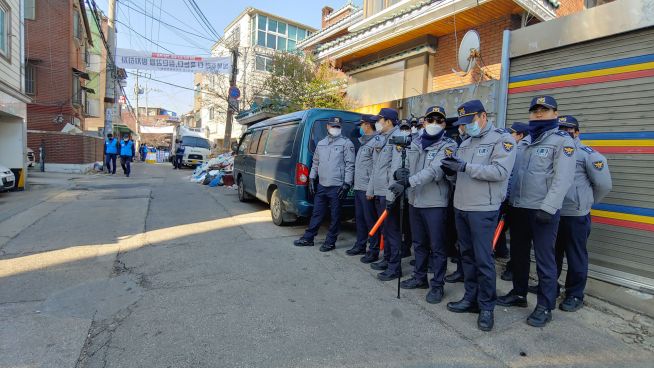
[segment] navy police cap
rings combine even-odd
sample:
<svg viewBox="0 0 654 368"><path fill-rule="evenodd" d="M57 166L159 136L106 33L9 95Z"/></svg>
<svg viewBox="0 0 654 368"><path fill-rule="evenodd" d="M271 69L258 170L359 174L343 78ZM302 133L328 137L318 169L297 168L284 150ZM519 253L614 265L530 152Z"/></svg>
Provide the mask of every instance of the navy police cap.
<svg viewBox="0 0 654 368"><path fill-rule="evenodd" d="M565 127L579 129L579 124L576 118L570 115L566 115L558 118L558 121L559 127Z"/></svg>
<svg viewBox="0 0 654 368"><path fill-rule="evenodd" d="M508 129L510 133L520 133L524 134L528 132L529 128L528 124L527 124L520 122L514 122L509 129Z"/></svg>
<svg viewBox="0 0 654 368"><path fill-rule="evenodd" d="M397 123L398 117L398 113L395 109L389 108L381 108L378 114L378 117L390 120L395 124Z"/></svg>
<svg viewBox="0 0 654 368"><path fill-rule="evenodd" d="M453 124L454 126L471 124L474 119L474 116L482 112L485 112L485 108L480 100L472 100L464 103L457 108L458 120Z"/></svg>
<svg viewBox="0 0 654 368"><path fill-rule="evenodd" d="M436 114L440 115L444 118L446 118L446 114L444 108L440 106L432 106L427 109L424 117L428 117L432 115L436 115Z"/></svg>
<svg viewBox="0 0 654 368"><path fill-rule="evenodd" d="M554 110L558 110L557 109L558 106L556 101L553 97L549 96L538 96L536 97L532 98L529 110L530 111L534 110L537 106L543 106L550 109Z"/></svg>
<svg viewBox="0 0 654 368"><path fill-rule="evenodd" d="M331 117L328 122L329 127L330 126L334 126L341 127L341 118L339 117Z"/></svg>

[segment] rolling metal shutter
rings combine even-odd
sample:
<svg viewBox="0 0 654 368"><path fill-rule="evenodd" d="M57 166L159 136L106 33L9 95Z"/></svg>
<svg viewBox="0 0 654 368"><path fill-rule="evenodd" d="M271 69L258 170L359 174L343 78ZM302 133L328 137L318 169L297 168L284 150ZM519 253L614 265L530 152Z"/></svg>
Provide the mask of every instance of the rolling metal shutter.
<svg viewBox="0 0 654 368"><path fill-rule="evenodd" d="M517 57L511 60L507 109L507 125L514 121L527 121L529 100L536 95L552 95L559 102L559 113L573 115L581 122L582 142L607 156L613 180L613 190L602 203L592 208L593 226L588 246L591 265L591 276L643 290L654 291L654 27L639 30Z"/></svg>

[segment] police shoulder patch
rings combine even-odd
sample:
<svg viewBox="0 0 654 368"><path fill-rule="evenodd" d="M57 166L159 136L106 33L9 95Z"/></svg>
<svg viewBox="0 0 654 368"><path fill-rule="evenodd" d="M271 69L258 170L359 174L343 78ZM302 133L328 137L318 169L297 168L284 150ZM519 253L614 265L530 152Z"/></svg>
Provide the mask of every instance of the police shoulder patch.
<svg viewBox="0 0 654 368"><path fill-rule="evenodd" d="M596 170L600 171L604 168L605 164L604 161L598 160L600 161L593 161L592 164L593 166Z"/></svg>
<svg viewBox="0 0 654 368"><path fill-rule="evenodd" d="M590 147L586 146L582 146L581 149L586 152L589 153L591 153L596 152Z"/></svg>
<svg viewBox="0 0 654 368"><path fill-rule="evenodd" d="M565 131L558 131L554 134L564 137L570 137L569 133Z"/></svg>
<svg viewBox="0 0 654 368"><path fill-rule="evenodd" d="M568 157L572 156L575 150L575 148L570 146L564 146L563 149L563 153Z"/></svg>
<svg viewBox="0 0 654 368"><path fill-rule="evenodd" d="M454 153L454 150L448 147L447 146L444 150L444 153L446 157L452 157Z"/></svg>
<svg viewBox="0 0 654 368"><path fill-rule="evenodd" d="M402 148L401 146L397 145L395 147L398 152L401 152Z"/></svg>
<svg viewBox="0 0 654 368"><path fill-rule="evenodd" d="M514 143L510 142L502 142L502 145L505 151L507 152L511 152L514 147Z"/></svg>

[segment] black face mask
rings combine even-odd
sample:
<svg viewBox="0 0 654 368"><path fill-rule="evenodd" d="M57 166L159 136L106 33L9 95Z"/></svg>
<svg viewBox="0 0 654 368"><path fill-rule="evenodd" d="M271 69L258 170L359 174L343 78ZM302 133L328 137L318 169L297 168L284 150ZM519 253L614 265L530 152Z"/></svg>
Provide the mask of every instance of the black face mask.
<svg viewBox="0 0 654 368"><path fill-rule="evenodd" d="M556 117L555 119L543 120L529 120L529 132L535 142L544 132L549 130L554 129L558 127L558 120Z"/></svg>

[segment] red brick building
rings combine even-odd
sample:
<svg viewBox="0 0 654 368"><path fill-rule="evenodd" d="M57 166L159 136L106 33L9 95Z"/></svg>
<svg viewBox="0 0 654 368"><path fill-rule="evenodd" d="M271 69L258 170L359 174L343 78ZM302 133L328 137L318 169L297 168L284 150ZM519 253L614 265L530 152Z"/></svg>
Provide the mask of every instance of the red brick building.
<svg viewBox="0 0 654 368"><path fill-rule="evenodd" d="M496 84L501 76L503 31L516 29L583 10L587 4L603 2L607 0L455 0L448 1L401 0L364 0L361 10L349 4L336 11L328 7L322 9L323 29L308 38L297 47L313 53L321 60L330 60L350 76L347 94L360 112L375 113L382 107L395 107L403 117L422 114L422 109L431 103L444 105L451 114L462 99L479 96L490 104L496 101ZM459 68L458 54L462 37L472 29L479 35L481 56L467 73Z"/></svg>
<svg viewBox="0 0 654 368"><path fill-rule="evenodd" d="M46 148L46 163L52 163L45 168L55 171L83 171L82 167L102 160L102 142L100 138L81 135L85 125L85 105L87 93L96 93L84 87L89 79L86 69L90 61L88 49L92 44L92 37L88 23L94 19L88 19L84 2L79 0L51 0L47 2L35 2L35 10L32 18L25 19L26 47L26 92L33 101L27 105L28 146L37 152L42 143Z"/></svg>

